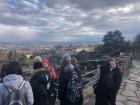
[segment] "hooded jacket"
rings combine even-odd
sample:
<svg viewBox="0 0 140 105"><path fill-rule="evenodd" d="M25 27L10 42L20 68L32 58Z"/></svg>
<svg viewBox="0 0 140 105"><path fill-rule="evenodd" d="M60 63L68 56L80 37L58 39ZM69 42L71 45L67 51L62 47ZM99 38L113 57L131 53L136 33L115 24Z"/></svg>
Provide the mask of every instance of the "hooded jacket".
<svg viewBox="0 0 140 105"><path fill-rule="evenodd" d="M64 66L64 70L62 70L61 74L60 72L59 81L59 87L58 96L59 100L64 101L62 100L68 101L64 98L67 98L65 97L66 95L67 85L71 78L72 78L72 74L74 70L74 68L72 64L67 65L65 68Z"/></svg>
<svg viewBox="0 0 140 105"><path fill-rule="evenodd" d="M59 79L59 86L58 93L58 97L60 101L60 105L82 105L83 103L83 97L82 94L83 96L82 92L80 98L75 101L77 102L71 103L69 102L66 97L67 95L67 86L69 81L71 80L73 72L74 72L74 66L71 64L67 64L69 65L65 66L60 74Z"/></svg>
<svg viewBox="0 0 140 105"><path fill-rule="evenodd" d="M54 105L55 99L55 97L54 84L51 78L50 72L42 68L40 69L36 69L34 72L32 77L30 81L34 96L34 105ZM41 87L44 86L48 86L49 81L51 81L49 88L50 88L49 91L50 92L46 94L46 89Z"/></svg>
<svg viewBox="0 0 140 105"><path fill-rule="evenodd" d="M12 75L7 75L7 76L3 78L3 83L0 83L0 105L4 105L4 101L5 102L7 98L9 93L7 89L8 87L9 89L12 88L18 89L20 84L23 82L23 77L20 75L14 74L10 74ZM33 99L33 95L31 87L29 82L25 81L27 82L25 83L23 88L22 91L24 95L27 105L33 105L34 100Z"/></svg>

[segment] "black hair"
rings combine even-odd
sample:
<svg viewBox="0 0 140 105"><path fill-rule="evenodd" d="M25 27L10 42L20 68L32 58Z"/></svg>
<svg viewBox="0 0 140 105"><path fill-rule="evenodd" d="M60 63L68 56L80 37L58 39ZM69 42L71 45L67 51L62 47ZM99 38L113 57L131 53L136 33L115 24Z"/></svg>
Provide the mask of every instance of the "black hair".
<svg viewBox="0 0 140 105"><path fill-rule="evenodd" d="M1 69L1 71L0 75L2 79L7 75L7 72L9 64L4 64Z"/></svg>
<svg viewBox="0 0 140 105"><path fill-rule="evenodd" d="M112 84L111 84L113 80L112 74L111 73L109 64L108 63L103 65L100 67L100 79L104 81L106 84L106 85L110 87Z"/></svg>
<svg viewBox="0 0 140 105"><path fill-rule="evenodd" d="M109 73L110 73L110 65L108 63L106 64L101 65L100 70L100 76L103 76Z"/></svg>
<svg viewBox="0 0 140 105"><path fill-rule="evenodd" d="M42 62L35 62L33 65L33 69L36 69L43 68Z"/></svg>
<svg viewBox="0 0 140 105"><path fill-rule="evenodd" d="M12 74L23 75L22 67L21 66L19 62L13 61L15 62L10 62L8 66L8 69L6 74L8 75Z"/></svg>

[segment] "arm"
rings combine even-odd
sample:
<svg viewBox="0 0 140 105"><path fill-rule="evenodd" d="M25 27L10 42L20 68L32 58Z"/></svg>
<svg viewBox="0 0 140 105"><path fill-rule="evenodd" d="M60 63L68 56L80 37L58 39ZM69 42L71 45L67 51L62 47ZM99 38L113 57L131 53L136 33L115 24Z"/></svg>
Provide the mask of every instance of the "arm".
<svg viewBox="0 0 140 105"><path fill-rule="evenodd" d="M25 98L27 102L27 105L33 105L34 102L32 89L30 83L28 82L26 82L25 87Z"/></svg>
<svg viewBox="0 0 140 105"><path fill-rule="evenodd" d="M65 98L67 86L68 81L70 80L71 76L70 72L64 72L60 74L59 81L59 86L58 93L58 97L60 100Z"/></svg>
<svg viewBox="0 0 140 105"><path fill-rule="evenodd" d="M116 89L115 89L116 91L117 93L121 85L122 79L122 73L120 72L118 72L114 78L115 82L115 85Z"/></svg>
<svg viewBox="0 0 140 105"><path fill-rule="evenodd" d="M59 82L58 93L58 97L60 101L63 97L65 89L66 84L64 79L64 75L63 72L62 72L59 77Z"/></svg>
<svg viewBox="0 0 140 105"><path fill-rule="evenodd" d="M3 94L2 89L2 85L0 83L0 105L1 105L5 104L3 102Z"/></svg>

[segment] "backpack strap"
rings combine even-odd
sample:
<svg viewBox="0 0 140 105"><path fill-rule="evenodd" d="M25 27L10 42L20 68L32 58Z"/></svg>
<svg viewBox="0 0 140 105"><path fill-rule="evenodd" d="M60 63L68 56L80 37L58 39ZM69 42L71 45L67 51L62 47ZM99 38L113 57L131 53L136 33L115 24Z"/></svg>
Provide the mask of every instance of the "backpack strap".
<svg viewBox="0 0 140 105"><path fill-rule="evenodd" d="M19 85L18 89L21 90L22 90L26 82L24 79L20 85ZM5 85L3 83L3 85L8 91L9 92L13 92L11 91L15 88L9 88ZM11 89L11 90L10 91L10 89Z"/></svg>
<svg viewBox="0 0 140 105"><path fill-rule="evenodd" d="M9 92L11 92L9 88L5 85L3 83L3 87Z"/></svg>
<svg viewBox="0 0 140 105"><path fill-rule="evenodd" d="M26 82L24 79L23 82L20 84L18 89L21 91L23 88Z"/></svg>

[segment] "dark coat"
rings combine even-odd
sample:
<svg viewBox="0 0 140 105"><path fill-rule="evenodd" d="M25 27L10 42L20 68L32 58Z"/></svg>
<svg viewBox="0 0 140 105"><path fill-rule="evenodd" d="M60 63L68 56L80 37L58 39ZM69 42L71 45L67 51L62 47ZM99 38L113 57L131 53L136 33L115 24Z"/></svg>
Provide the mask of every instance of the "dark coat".
<svg viewBox="0 0 140 105"><path fill-rule="evenodd" d="M72 103L69 102L66 97L67 91L67 86L69 81L71 80L73 72L74 72L74 68L73 65L69 64L71 65L67 65L66 68L65 66L62 72L60 73L59 80L59 84L58 97L60 101L60 105L82 105L81 99L80 102L78 99L76 102Z"/></svg>
<svg viewBox="0 0 140 105"><path fill-rule="evenodd" d="M115 96L117 96L117 94L120 88L122 80L122 73L119 68L116 68L111 71L114 82L115 90Z"/></svg>
<svg viewBox="0 0 140 105"><path fill-rule="evenodd" d="M78 65L73 67L75 68L74 69L78 75L81 81L82 84L82 80L81 71ZM77 104L75 105L83 105L83 91L82 89L81 94L78 100L77 99Z"/></svg>
<svg viewBox="0 0 140 105"><path fill-rule="evenodd" d="M54 83L52 79L49 71L42 70L38 70L38 71L34 73L34 74L30 81L31 86L33 91L34 99L34 104L32 105L54 105L55 101L55 94ZM47 86L49 80L50 82L51 80L50 85L51 93L49 90L48 94L44 94L46 90L43 90L45 89L40 87L43 86Z"/></svg>
<svg viewBox="0 0 140 105"><path fill-rule="evenodd" d="M115 95L114 90L114 84L113 80L107 79L101 79L103 78L99 79L95 87L94 86L94 91L96 95L96 100L95 105L114 105L114 99Z"/></svg>

